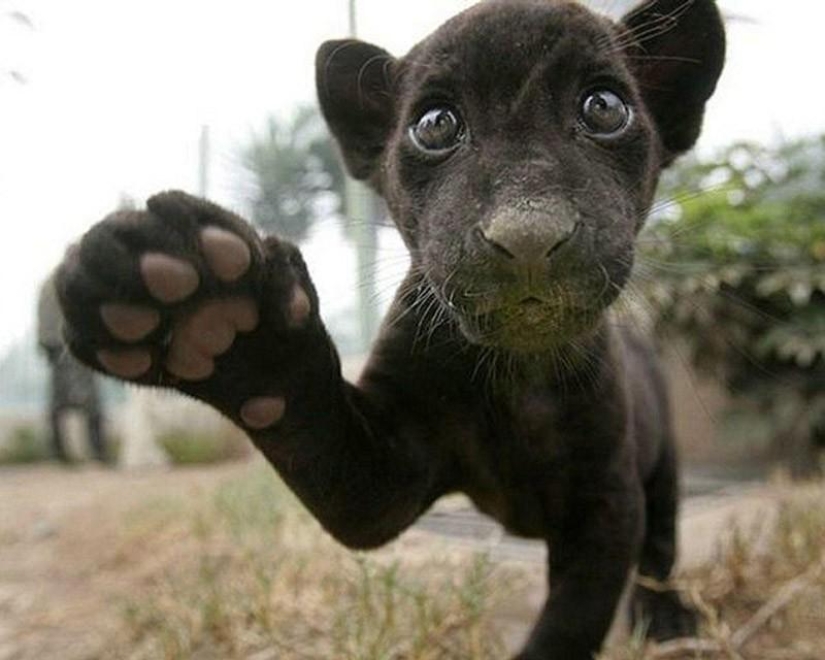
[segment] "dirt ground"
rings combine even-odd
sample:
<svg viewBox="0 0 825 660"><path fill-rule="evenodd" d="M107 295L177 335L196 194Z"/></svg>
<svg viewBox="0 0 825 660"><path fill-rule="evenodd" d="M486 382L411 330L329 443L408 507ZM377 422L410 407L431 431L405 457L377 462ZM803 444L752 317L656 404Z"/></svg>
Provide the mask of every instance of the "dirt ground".
<svg viewBox="0 0 825 660"><path fill-rule="evenodd" d="M104 639L109 639L121 615L116 605L151 567L146 562L164 562L162 555L131 562L140 551L114 542L121 519L143 501L167 497L197 498L223 480L242 477L251 467L247 464L231 464L218 467L124 473L90 466L68 469L52 466L0 469L0 660L93 660ZM683 561L688 565L711 558L719 538L730 528L730 518L764 517L770 511L771 493L764 490L752 490L688 501L682 521ZM522 602L508 604L500 613L509 643L517 646L543 597L543 580L537 580L536 586ZM544 560L542 550L534 545L526 545L522 553L501 552L502 560L532 564L538 572ZM476 543L483 550L515 543L508 539L456 540L456 544ZM453 500L442 505L446 511L457 505ZM431 534L425 527L413 536Z"/></svg>
<svg viewBox="0 0 825 660"><path fill-rule="evenodd" d="M196 497L219 480L242 474L246 465L230 465L217 468L127 473L87 467L66 470L56 466L4 469L0 473L0 660L92 658L101 638L117 624L118 613L112 605L146 567L129 565L122 560L113 544L119 520L145 498L181 495Z"/></svg>

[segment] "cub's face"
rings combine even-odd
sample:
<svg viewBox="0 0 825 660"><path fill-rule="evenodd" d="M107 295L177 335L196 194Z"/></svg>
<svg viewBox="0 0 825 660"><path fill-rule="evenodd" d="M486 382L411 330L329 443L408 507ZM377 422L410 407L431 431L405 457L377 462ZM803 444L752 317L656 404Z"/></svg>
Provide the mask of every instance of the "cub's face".
<svg viewBox="0 0 825 660"><path fill-rule="evenodd" d="M590 330L624 286L634 259L634 241L649 207L661 167L698 135L704 102L716 81L723 51L721 27L709 33L718 41L702 59L714 62L699 84L684 76L693 89L672 96L682 100L682 123L672 130L673 116L662 117L661 90L645 93L655 59L634 51L634 15L620 27L573 3L544 0L503 0L484 2L452 19L400 60L359 42L327 43L319 55L319 93L325 113L353 173L370 181L383 194L410 250L414 267L455 319L469 342L524 352L549 350ZM342 103L344 85L353 83L343 62L359 61L354 100ZM636 17L640 32L651 31L650 18ZM706 2L706 14L719 22L713 2ZM676 84L659 73L659 83Z"/></svg>
<svg viewBox="0 0 825 660"><path fill-rule="evenodd" d="M398 120L382 160L381 187L419 266L436 295L451 309L469 341L521 350L539 349L575 337L588 329L617 295L633 263L633 243L655 186L659 162L656 132L623 59L616 56L616 43L609 24L576 5L547 3L518 4L506 13L490 2L452 20L400 61L397 70Z"/></svg>

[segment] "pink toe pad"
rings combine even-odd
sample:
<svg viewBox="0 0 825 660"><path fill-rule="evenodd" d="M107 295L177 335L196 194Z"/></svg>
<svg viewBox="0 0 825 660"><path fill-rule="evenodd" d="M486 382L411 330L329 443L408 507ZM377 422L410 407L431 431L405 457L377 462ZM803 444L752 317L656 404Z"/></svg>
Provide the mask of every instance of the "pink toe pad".
<svg viewBox="0 0 825 660"><path fill-rule="evenodd" d="M207 227L201 233L201 245L204 256L210 268L219 279L226 282L234 282L244 275L248 270L251 264L251 252L246 243L238 236L228 231L215 227Z"/></svg>
<svg viewBox="0 0 825 660"><path fill-rule="evenodd" d="M159 312L150 308L124 304L111 303L102 305L100 312L102 319L109 330L115 337L123 341L130 342L138 341L143 339L157 328L160 322Z"/></svg>
<svg viewBox="0 0 825 660"><path fill-rule="evenodd" d="M161 302L169 304L182 301L195 292L199 285L199 275L195 268L187 262L161 253L147 253L141 258L140 267L142 277L151 295Z"/></svg>
<svg viewBox="0 0 825 660"><path fill-rule="evenodd" d="M285 399L279 397L260 397L249 400L245 403L241 410L241 418L244 424L249 428L255 430L262 430L270 427L280 422L284 415L286 407Z"/></svg>
<svg viewBox="0 0 825 660"><path fill-rule="evenodd" d="M126 379L132 379L137 378L145 374L152 367L152 361L150 353L143 349L135 349L122 351L108 350L105 349L98 351L97 356L99 362L108 372L115 376Z"/></svg>

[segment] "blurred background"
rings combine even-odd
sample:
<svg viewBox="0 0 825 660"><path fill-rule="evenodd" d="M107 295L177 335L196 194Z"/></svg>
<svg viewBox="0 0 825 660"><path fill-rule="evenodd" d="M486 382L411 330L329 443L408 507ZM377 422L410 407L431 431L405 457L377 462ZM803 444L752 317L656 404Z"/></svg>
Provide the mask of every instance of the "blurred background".
<svg viewBox="0 0 825 660"><path fill-rule="evenodd" d="M240 213L266 232L277 232L300 243L320 293L323 314L343 356L347 372L355 375L407 265L406 253L382 207L364 188L347 181L314 103L314 53L321 41L354 33L399 55L454 13L474 3L464 0L305 0L299 3L144 0L140 2L0 0L0 304L0 464L14 466L99 458L126 468L219 463L249 457L251 449L237 431L192 402L98 380L56 420L53 413L56 365L44 338L43 286L67 245L114 208L141 204L154 192L175 187L201 194ZM763 482L778 471L803 479L821 471L825 436L825 92L815 70L825 55L821 36L825 6L804 0L720 0L729 28L729 60L697 150L667 173L641 245L637 278L616 310L654 331L662 347L673 392L679 440L688 466L687 491L701 493L739 483ZM271 497L270 484L237 496L231 484L215 499L231 523L235 504L245 497ZM17 488L20 506L30 484L21 468L0 468L0 481ZM174 641L133 657L193 657L192 647L173 655L182 642ZM636 3L629 0L594 0L588 5L617 17ZM62 657L42 648L30 657L21 645L3 655L3 626L0 622L0 658ZM169 614L138 611L134 631ZM388 578L364 569L362 587ZM11 529L21 527L20 510L6 511ZM86 377L70 374L63 388L73 389ZM105 481L101 492L116 493L122 481ZM51 439L55 426L66 436L58 449ZM191 472L185 479L212 484L211 477ZM57 492L46 489L41 502L53 502ZM48 525L32 534L58 534ZM40 507L31 519L47 520ZM472 657L466 647L454 657ZM4 600L0 579L0 620Z"/></svg>
<svg viewBox="0 0 825 660"><path fill-rule="evenodd" d="M379 204L360 187L348 184L314 102L313 52L321 41L355 32L401 55L420 37L471 2L457 0L386 3L370 0L309 0L284 11L277 3L201 4L182 2L111 3L82 0L70 3L1 0L0 27L0 213L7 236L0 246L0 292L4 320L0 327L0 418L41 411L46 401L46 364L37 354L35 304L39 288L70 242L115 207L142 203L155 191L176 187L199 193L238 211L266 232L277 232L301 243L321 296L323 314L345 357L363 356L406 267L406 253ZM710 104L705 132L695 155L681 162L665 183L654 221L649 255L641 260L640 285L656 283L652 307L647 308L684 379L690 380L694 355L705 355L702 374L716 376L724 393L756 395L757 380L781 386L800 372L822 366L821 299L823 252L820 206L824 90L810 79L809 67L824 9L801 1L724 0L730 33L730 58L719 90ZM691 382L678 397L690 401L688 419L706 421L684 433L707 438L730 418L726 398ZM590 4L616 16L635 3L609 0ZM778 429L747 429L762 447ZM711 351L695 342L700 336L722 343ZM103 395L121 402L123 394L110 385ZM694 342L688 349L678 343L684 334ZM9 431L0 421L0 448ZM783 417L796 418L788 401ZM784 372L790 360L794 376Z"/></svg>

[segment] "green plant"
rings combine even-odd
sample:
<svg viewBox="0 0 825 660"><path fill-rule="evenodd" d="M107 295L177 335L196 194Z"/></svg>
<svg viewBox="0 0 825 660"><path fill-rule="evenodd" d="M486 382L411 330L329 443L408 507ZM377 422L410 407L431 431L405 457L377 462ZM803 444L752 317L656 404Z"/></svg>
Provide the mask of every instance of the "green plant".
<svg viewBox="0 0 825 660"><path fill-rule="evenodd" d="M0 464L28 464L43 461L49 459L49 452L45 437L36 429L30 426L19 426L12 430L6 445L0 449Z"/></svg>
<svg viewBox="0 0 825 660"><path fill-rule="evenodd" d="M825 421L825 137L799 141L774 149L745 144L732 146L718 160L687 163L666 180L666 195L674 201L659 207L666 211L654 219L639 259L641 286L654 312L656 330L667 337L676 335L686 342L694 365L726 382L735 405L768 421L775 444L785 448L797 473L817 464L811 458Z"/></svg>

